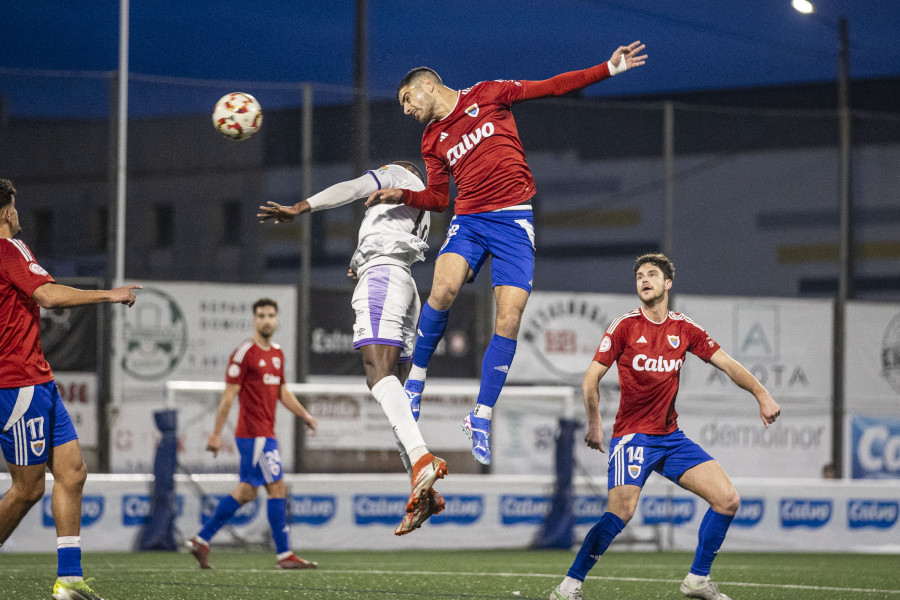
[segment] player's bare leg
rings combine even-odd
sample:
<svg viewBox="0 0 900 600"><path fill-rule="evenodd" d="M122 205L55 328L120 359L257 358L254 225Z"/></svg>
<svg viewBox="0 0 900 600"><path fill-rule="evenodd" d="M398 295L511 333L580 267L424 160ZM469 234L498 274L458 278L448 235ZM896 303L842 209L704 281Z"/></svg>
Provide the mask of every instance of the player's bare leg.
<svg viewBox="0 0 900 600"><path fill-rule="evenodd" d="M27 513L43 496L45 489L45 464L22 466L7 463L12 480L11 487L0 498L0 545L6 541Z"/></svg>
<svg viewBox="0 0 900 600"><path fill-rule="evenodd" d="M486 465L491 463L490 440L490 427L492 416L492 410L498 399L506 380L516 350L517 338L523 312L530 294L527 290L514 286L500 285L494 287L497 310L495 330L482 361L480 390L475 408L463 421L463 430L472 441L472 451L475 458L481 463Z"/></svg>
<svg viewBox="0 0 900 600"><path fill-rule="evenodd" d="M467 261L460 255L452 253L440 254L436 262L431 292L420 314L417 330L417 337L411 370L404 386L414 419L418 420L420 403L429 362L445 331L448 319L448 312L464 283L473 277L473 273Z"/></svg>
<svg viewBox="0 0 900 600"><path fill-rule="evenodd" d="M82 458L80 447L76 439L59 446L52 448L48 465L54 478L54 484L52 492L52 508L57 536L76 536L80 535L82 494L87 475L87 470Z"/></svg>
<svg viewBox="0 0 900 600"><path fill-rule="evenodd" d="M703 498L711 505L701 523L698 536L699 541L694 560L689 573L681 584L681 591L686 597L707 600L729 600L727 596L718 591L717 585L708 579L712 562L725 537L728 528L740 505L740 498L721 466L716 461L707 461L688 470L680 478L679 485Z"/></svg>

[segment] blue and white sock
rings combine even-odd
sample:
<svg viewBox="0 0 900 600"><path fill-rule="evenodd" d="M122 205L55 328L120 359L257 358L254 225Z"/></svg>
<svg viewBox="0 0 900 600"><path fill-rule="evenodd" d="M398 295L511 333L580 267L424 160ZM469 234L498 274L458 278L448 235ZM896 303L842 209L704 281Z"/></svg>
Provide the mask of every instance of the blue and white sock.
<svg viewBox="0 0 900 600"><path fill-rule="evenodd" d="M212 538L238 510L241 505L234 497L229 494L221 499L212 517L207 522L198 534L198 536L205 541L209 542Z"/></svg>
<svg viewBox="0 0 900 600"><path fill-rule="evenodd" d="M485 352L482 363L481 380L475 415L477 417L490 419L490 412L486 412L479 407L492 408L496 403L507 377L516 350L517 340L494 334Z"/></svg>
<svg viewBox="0 0 900 600"><path fill-rule="evenodd" d="M80 536L62 536L57 538L58 569L57 574L65 582L70 583L77 581L83 578L83 572L81 562Z"/></svg>
<svg viewBox="0 0 900 600"><path fill-rule="evenodd" d="M275 543L276 551L279 555L290 551L289 532L286 515L286 498L269 498L267 501L267 514L271 529L273 539Z"/></svg>
<svg viewBox="0 0 900 600"><path fill-rule="evenodd" d="M624 529L625 524L615 513L605 512L596 525L589 531L567 575L576 580L583 581L591 569L605 552L614 538Z"/></svg>
<svg viewBox="0 0 900 600"><path fill-rule="evenodd" d="M425 302L418 321L417 336L413 357L413 367L410 374L409 379L424 380L424 374L416 369L427 369L430 360L445 332L448 320L449 310L436 310L427 302Z"/></svg>
<svg viewBox="0 0 900 600"><path fill-rule="evenodd" d="M723 542L734 515L727 515L716 512L709 508L701 522L698 534L699 541L690 573L702 576L708 576L710 572L712 563Z"/></svg>

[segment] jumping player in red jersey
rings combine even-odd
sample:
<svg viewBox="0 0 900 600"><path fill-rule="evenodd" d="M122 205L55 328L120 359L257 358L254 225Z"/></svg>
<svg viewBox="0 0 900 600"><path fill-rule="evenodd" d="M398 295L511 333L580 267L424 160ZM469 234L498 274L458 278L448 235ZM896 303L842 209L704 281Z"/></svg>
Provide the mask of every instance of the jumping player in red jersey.
<svg viewBox="0 0 900 600"><path fill-rule="evenodd" d="M0 499L0 545L6 541L33 505L42 498L45 488L45 473L48 468L53 475L52 510L57 536L58 556L58 576L51 595L56 600L102 600L83 579L80 535L82 492L87 473L74 427L57 389L52 371L43 354L40 339L40 308L64 308L97 303L121 303L131 307L136 299L134 291L142 286L130 284L110 290L82 290L58 284L36 261L26 243L14 238L21 230L15 203L16 190L8 179L0 179L0 444L11 475L12 485Z"/></svg>
<svg viewBox="0 0 900 600"><path fill-rule="evenodd" d="M244 341L231 355L226 372L226 387L217 410L214 431L209 435L206 449L216 455L222 444L221 434L235 397L239 397L240 406L235 438L240 457L240 481L237 487L220 501L213 515L196 536L186 541L186 545L203 569L211 569L208 560L210 541L240 507L256 498L258 486L264 485L268 494L267 514L276 548L276 565L283 569L313 569L318 564L299 557L291 552L286 512L286 485L284 481L280 453L274 430L275 415L278 401L303 420L313 436L317 432L317 422L284 383L284 356L280 346L271 341L277 326L277 302L263 297L253 304L255 330L252 338Z"/></svg>
<svg viewBox="0 0 900 600"><path fill-rule="evenodd" d="M480 389L475 409L466 416L462 428L472 440L474 457L483 464L491 464L489 439L492 411L504 384L515 353L522 314L532 288L534 267L534 229L531 200L535 193L535 182L527 164L511 111L512 105L529 99L566 94L645 63L644 45L638 42L617 49L608 62L580 71L568 72L543 81L488 81L460 91L446 87L437 73L425 66L411 70L398 85L398 99L405 113L427 125L422 140L422 155L427 167L428 187L422 191L383 189L369 195L367 206L384 203L402 203L412 207L441 212L449 206L449 180L452 175L459 192L455 202L455 213L436 263L431 292L419 318L413 365L405 386L414 416L418 414L428 364L446 328L449 309L464 283L472 281L489 255L497 310L495 332L483 357Z"/></svg>
<svg viewBox="0 0 900 600"><path fill-rule="evenodd" d="M698 445L686 437L677 425L677 414L674 408L681 368L688 351L723 371L733 382L756 398L762 423L767 427L780 415L780 408L760 382L744 367L732 358L698 325L685 316L668 310L668 294L673 284L674 266L664 255L653 253L637 258L634 269L641 307L613 321L605 333L583 380L584 401L588 422L585 441L588 446L603 452L603 437L599 407L599 382L613 363L617 362L621 393L620 405L609 446L608 489L608 510L588 533L566 578L550 595L550 600L582 600L581 586L588 572L633 516L643 484L654 470L711 504L700 525L698 545L692 567L679 588L686 597L708 600L729 600L709 578L711 564L739 507L740 498L722 467Z"/></svg>

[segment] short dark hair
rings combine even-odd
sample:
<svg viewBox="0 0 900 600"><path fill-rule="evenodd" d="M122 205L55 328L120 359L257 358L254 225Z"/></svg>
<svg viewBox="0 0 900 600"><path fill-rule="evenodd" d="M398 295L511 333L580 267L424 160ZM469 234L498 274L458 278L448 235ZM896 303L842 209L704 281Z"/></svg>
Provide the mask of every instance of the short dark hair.
<svg viewBox="0 0 900 600"><path fill-rule="evenodd" d="M9 179L0 179L0 209L4 208L8 205L12 203L13 198L17 193L15 188Z"/></svg>
<svg viewBox="0 0 900 600"><path fill-rule="evenodd" d="M635 262L634 269L634 273L636 274L640 267L647 263L653 264L661 269L666 279L674 280L674 276L675 268L673 263L662 253L647 253L638 257Z"/></svg>
<svg viewBox="0 0 900 600"><path fill-rule="evenodd" d="M410 161L402 160L392 161L390 164L401 166L409 171L421 180L424 185L425 181L425 177L423 177L422 173L416 164Z"/></svg>
<svg viewBox="0 0 900 600"><path fill-rule="evenodd" d="M264 297L256 301L253 305L253 314L255 315L257 309L263 307L268 306L273 306L277 314L278 310L278 305L276 301L270 298Z"/></svg>
<svg viewBox="0 0 900 600"><path fill-rule="evenodd" d="M436 83L443 85L441 77L432 69L428 67L422 66L410 70L403 78L398 85L396 94L399 98L400 90L413 83L422 77L429 76L433 78Z"/></svg>

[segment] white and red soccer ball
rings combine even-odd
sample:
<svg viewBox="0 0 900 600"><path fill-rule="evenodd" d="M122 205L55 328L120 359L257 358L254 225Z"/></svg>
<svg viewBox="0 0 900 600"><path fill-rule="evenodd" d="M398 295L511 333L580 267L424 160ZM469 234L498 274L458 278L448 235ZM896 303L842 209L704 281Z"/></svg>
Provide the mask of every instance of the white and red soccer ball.
<svg viewBox="0 0 900 600"><path fill-rule="evenodd" d="M262 112L260 104L251 94L237 92L227 94L217 101L212 116L214 127L223 135L233 140L246 140L260 129L262 122Z"/></svg>

